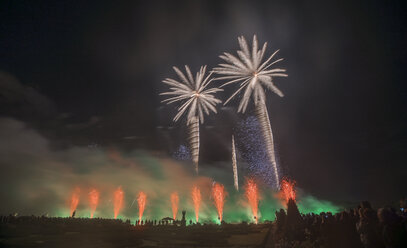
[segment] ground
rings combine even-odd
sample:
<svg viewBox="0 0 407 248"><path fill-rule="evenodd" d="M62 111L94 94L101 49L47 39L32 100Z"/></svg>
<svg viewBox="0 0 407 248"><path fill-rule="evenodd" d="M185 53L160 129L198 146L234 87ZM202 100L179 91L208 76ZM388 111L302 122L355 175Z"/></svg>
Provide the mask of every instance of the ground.
<svg viewBox="0 0 407 248"><path fill-rule="evenodd" d="M102 221L78 220L74 222L61 218L52 222L48 221L44 222L38 221L26 221L7 223L1 223L0 242L0 246L5 247L73 247L77 248L84 247L98 247L102 248L119 247L265 247L271 226L267 224L252 225L240 224L210 225L179 227L175 226L134 226L127 223L112 220L108 221Z"/></svg>

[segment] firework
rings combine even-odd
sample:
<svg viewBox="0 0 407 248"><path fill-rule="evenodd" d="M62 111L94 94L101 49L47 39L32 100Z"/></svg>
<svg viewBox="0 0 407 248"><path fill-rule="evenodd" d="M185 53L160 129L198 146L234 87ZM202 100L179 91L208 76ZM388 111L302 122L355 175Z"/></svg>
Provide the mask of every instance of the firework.
<svg viewBox="0 0 407 248"><path fill-rule="evenodd" d="M296 195L295 184L296 184L294 180L291 180L284 178L281 183L281 185L280 198L284 200L286 205L291 198L294 201L296 201Z"/></svg>
<svg viewBox="0 0 407 248"><path fill-rule="evenodd" d="M99 202L99 192L95 189L94 189L89 192L89 203L91 211L90 216L90 218L93 218L95 212L98 204Z"/></svg>
<svg viewBox="0 0 407 248"><path fill-rule="evenodd" d="M216 208L218 213L218 217L220 221L221 222L222 222L223 216L223 209L225 201L226 193L223 185L218 183L214 183L212 189L212 195L214 202Z"/></svg>
<svg viewBox="0 0 407 248"><path fill-rule="evenodd" d="M80 188L79 190L79 188L75 188L75 189L71 196L70 207L70 216L72 217L75 210L76 212L77 207L79 203Z"/></svg>
<svg viewBox="0 0 407 248"><path fill-rule="evenodd" d="M275 176L275 187L279 188L279 176L274 151L274 145L271 127L267 112L266 103L265 87L283 98L283 93L275 86L272 80L275 77L286 77L285 69L275 68L270 70L269 68L283 59L278 59L272 62L271 61L278 51L276 51L266 60L262 62L266 49L268 43L264 43L262 49L258 50L258 43L256 35L254 35L251 52L247 43L243 36L238 38L239 43L241 50L237 50L238 58L229 53L225 53L219 57L228 62L225 64L220 64L218 68L214 68L214 72L222 76L217 78L217 80L227 80L221 87L231 84L238 83L239 87L227 100L224 104L228 103L232 99L244 89L243 96L238 107L238 112L245 112L249 102L252 97L256 108L256 113L261 124L263 135L266 142L268 154Z"/></svg>
<svg viewBox="0 0 407 248"><path fill-rule="evenodd" d="M199 212L201 201L201 194L200 189L196 186L194 186L192 190L192 197L195 213L196 220L197 224L199 220Z"/></svg>
<svg viewBox="0 0 407 248"><path fill-rule="evenodd" d="M171 203L172 207L173 219L175 220L177 215L178 209L179 199L178 194L177 192L173 192L171 195Z"/></svg>
<svg viewBox="0 0 407 248"><path fill-rule="evenodd" d="M245 194L247 198L249 204L251 208L253 216L257 225L258 222L258 208L259 198L259 194L258 190L257 185L253 180L254 179L247 179L246 181L245 190Z"/></svg>
<svg viewBox="0 0 407 248"><path fill-rule="evenodd" d="M234 137L232 134L232 158L233 168L234 182L234 186L237 191L239 191L238 179L237 164L236 154L235 145Z"/></svg>
<svg viewBox="0 0 407 248"><path fill-rule="evenodd" d="M123 206L123 203L124 193L121 187L118 187L114 193L114 218L117 219L118 215L120 212Z"/></svg>
<svg viewBox="0 0 407 248"><path fill-rule="evenodd" d="M147 195L144 192L140 191L137 200L139 208L139 221L143 220L142 219L143 214L145 209L147 199Z"/></svg>
<svg viewBox="0 0 407 248"><path fill-rule="evenodd" d="M189 131L189 140L191 148L192 159L197 173L198 173L199 150L199 123L204 124L204 112L207 116L211 111L217 113L215 106L222 102L213 95L217 92L222 91L222 89L216 88L208 88L208 85L214 80L209 78L211 78L212 72L206 76L206 66L201 67L199 73L198 71L195 78L194 78L188 66L185 66L186 71L186 75L176 67L173 68L181 81L174 80L174 79L167 78L162 82L172 87L169 92L161 93L160 95L172 96L162 101L168 104L177 102L181 102L181 106L177 108L178 112L173 120L178 121L187 111L187 123Z"/></svg>

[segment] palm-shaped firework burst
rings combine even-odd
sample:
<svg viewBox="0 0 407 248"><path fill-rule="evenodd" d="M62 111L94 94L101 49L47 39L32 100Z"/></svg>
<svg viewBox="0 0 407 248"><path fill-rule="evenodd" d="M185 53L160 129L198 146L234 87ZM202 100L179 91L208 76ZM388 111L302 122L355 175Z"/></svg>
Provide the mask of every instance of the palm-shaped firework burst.
<svg viewBox="0 0 407 248"><path fill-rule="evenodd" d="M283 59L272 60L279 50L275 51L266 61L262 62L268 43L264 43L262 49L258 49L258 43L256 35L254 34L251 52L247 43L243 36L238 38L239 44L241 50L237 51L238 57L225 53L219 57L228 62L225 64L220 64L218 68L214 68L214 72L222 76L216 79L221 80L228 80L220 87L235 83L239 84L238 88L229 98L225 103L226 104L240 92L245 89L238 108L238 112L245 112L249 102L252 97L256 108L256 113L261 126L267 148L268 155L274 171L275 177L275 186L279 188L279 176L275 158L273 136L266 106L265 87L282 97L283 93L275 86L272 79L275 77L286 77L285 69L276 68L270 69L271 66Z"/></svg>
<svg viewBox="0 0 407 248"><path fill-rule="evenodd" d="M218 88L208 88L208 86L213 80L211 78L212 72L205 76L206 70L206 66L202 66L194 78L188 66L185 65L186 75L176 67L173 68L181 81L173 80L175 79L166 78L163 82L171 87L169 92L159 94L173 96L162 101L168 104L176 102L182 102L181 106L178 108L178 112L173 120L178 121L182 115L187 112L187 124L189 128L189 138L193 162L194 162L196 171L198 174L199 148L199 122L204 123L204 113L209 115L211 111L217 113L215 106L222 101L214 97L214 94L223 90Z"/></svg>

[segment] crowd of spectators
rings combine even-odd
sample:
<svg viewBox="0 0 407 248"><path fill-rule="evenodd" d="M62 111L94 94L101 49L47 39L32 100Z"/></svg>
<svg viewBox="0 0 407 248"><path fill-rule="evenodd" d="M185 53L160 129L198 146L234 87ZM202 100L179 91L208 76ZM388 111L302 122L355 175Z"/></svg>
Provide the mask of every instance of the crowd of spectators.
<svg viewBox="0 0 407 248"><path fill-rule="evenodd" d="M272 222L266 222L261 225L272 228L265 243L277 248L292 247L310 247L383 248L407 247L407 199L400 202L400 208L396 210L389 207L374 210L369 202L362 202L355 208L333 214L329 212L304 214L300 213L294 200L288 202L286 210L282 209L276 212L276 219ZM88 229L95 227L99 228L129 230L134 227L141 226L145 227L154 226L165 228L173 226L186 226L185 214L183 210L183 220L174 220L169 217L159 220L150 220L138 221L132 224L130 220L93 218L95 219L69 217L71 218L37 216L20 216L14 215L0 216L0 224L5 224L44 227L58 228L59 225L65 228L70 226ZM192 230L205 228L206 224L203 225L189 221L189 225ZM243 223L239 225L231 225L237 228L248 223ZM223 222L224 228L231 226Z"/></svg>
<svg viewBox="0 0 407 248"><path fill-rule="evenodd" d="M373 209L369 202L363 202L356 208L334 214L330 213L310 214L301 215L294 201L290 200L287 207L287 211L282 209L276 212L276 220L273 226L272 239L276 247L335 247L385 248L407 247L407 211L404 207L406 204L406 200L401 200L401 208L397 210L393 208L381 208L377 210Z"/></svg>

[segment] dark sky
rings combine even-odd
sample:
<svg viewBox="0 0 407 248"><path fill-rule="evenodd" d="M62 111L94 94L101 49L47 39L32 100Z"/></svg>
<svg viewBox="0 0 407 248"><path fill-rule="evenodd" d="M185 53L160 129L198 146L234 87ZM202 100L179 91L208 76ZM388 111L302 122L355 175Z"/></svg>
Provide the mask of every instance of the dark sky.
<svg viewBox="0 0 407 248"><path fill-rule="evenodd" d="M248 39L257 33L260 43L269 42L268 54L280 48L279 56L286 59L279 65L287 69L289 77L276 80L276 84L285 94L284 99L268 93L270 115L275 137L280 164L285 174L293 177L304 190L328 200L353 201L367 199L380 203L395 201L407 194L405 185L407 158L407 85L407 3L403 1L385 1L387 3L346 1L127 1L0 1L0 113L2 117L12 118L25 123L46 138L54 150L94 144L102 148L117 147L124 150L144 149L171 154L185 139L183 123L172 124L173 106L163 106L158 94L166 89L160 81L166 77L176 77L171 67L189 64L194 71L204 64L212 68L222 61L217 57L224 51L233 52L238 48L237 37L244 34ZM218 115L211 116L203 128L201 158L205 162L229 161L230 137L235 122L253 113L249 111L246 115L235 115L235 101L229 107L222 109ZM229 87L222 96L224 100L232 91Z"/></svg>

